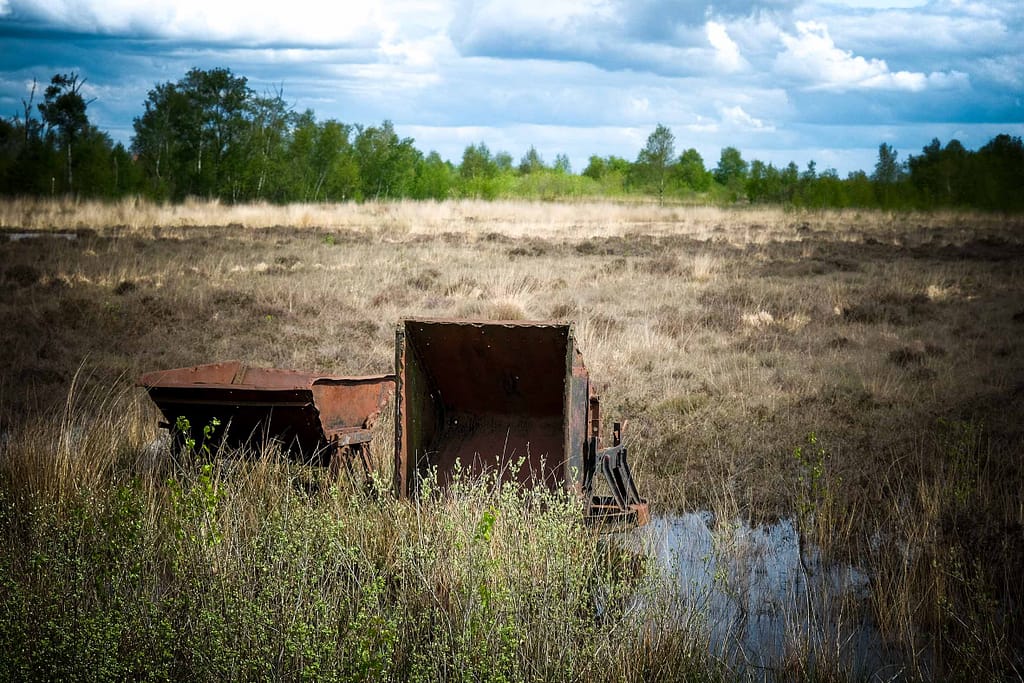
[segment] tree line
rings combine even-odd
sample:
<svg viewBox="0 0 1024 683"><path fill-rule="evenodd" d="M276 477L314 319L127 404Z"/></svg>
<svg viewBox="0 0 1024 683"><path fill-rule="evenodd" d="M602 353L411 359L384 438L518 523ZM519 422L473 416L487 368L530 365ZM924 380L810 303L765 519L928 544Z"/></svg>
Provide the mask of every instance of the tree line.
<svg viewBox="0 0 1024 683"><path fill-rule="evenodd" d="M781 167L755 159L747 161L736 147L724 147L715 167L709 168L696 148L677 149L672 130L659 123L633 161L615 156L591 156L586 167L576 174L565 154L548 163L532 145L517 162L507 151L492 152L484 141L467 146L458 165L416 148L412 138L398 136L391 121L369 126L318 119L312 110L294 112L279 91L260 95L228 68L192 69L179 81L157 84L149 93L135 121L130 146L117 143L89 121L81 76L57 73L40 95L34 85L18 113L0 121L0 195L108 197L139 195L163 201L179 201L189 197L215 198L228 202L321 202L466 197L548 199L588 196L653 196L663 201L772 203L806 207L971 208L1018 211L1024 209L1024 145L1019 137L998 135L974 152L953 139L944 145L937 139L902 162L893 146L882 142L873 172L855 171L842 178L831 168L819 171L812 160L802 169L793 162Z"/></svg>

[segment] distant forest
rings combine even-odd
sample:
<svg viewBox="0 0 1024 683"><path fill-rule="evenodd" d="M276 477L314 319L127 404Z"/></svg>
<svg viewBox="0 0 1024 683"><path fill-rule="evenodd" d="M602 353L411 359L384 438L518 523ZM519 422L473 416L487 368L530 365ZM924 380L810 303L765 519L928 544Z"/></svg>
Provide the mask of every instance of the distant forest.
<svg viewBox="0 0 1024 683"><path fill-rule="evenodd" d="M193 69L178 81L158 84L147 94L128 149L90 123L79 74L56 74L41 93L36 89L22 101L22 111L0 122L0 194L22 196L72 195L99 199L138 195L161 201L179 201L189 197L216 198L226 202L326 202L392 199L501 198L550 199L585 197L654 197L662 201L721 204L741 202L780 204L805 207L964 208L1009 211L1024 210L1024 146L1020 137L998 135L973 152L954 139L944 145L936 138L919 153L901 160L893 147L882 142L873 172L856 171L841 179L834 169L819 170L812 160L802 169L792 162L784 167L744 158L736 147L725 147L712 169L694 148L679 150L671 129L658 124L634 160L592 155L585 169L574 171L564 154L548 162L531 146L517 162L508 152L490 150L484 142L467 146L458 165L416 148L414 139L398 137L390 120L372 127L316 118L314 111L295 112L279 92L260 96L228 68Z"/></svg>

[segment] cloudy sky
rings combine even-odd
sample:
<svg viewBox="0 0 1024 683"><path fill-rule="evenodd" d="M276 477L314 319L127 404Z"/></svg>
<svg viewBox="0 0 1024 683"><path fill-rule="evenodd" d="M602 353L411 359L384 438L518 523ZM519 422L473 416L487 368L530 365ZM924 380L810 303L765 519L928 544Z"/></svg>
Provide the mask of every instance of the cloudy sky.
<svg viewBox="0 0 1024 683"><path fill-rule="evenodd" d="M746 159L836 168L840 173L873 168L879 142L891 143L904 159L936 137L976 148L1000 132L1024 136L1024 8L1023 0L860 0L844 3L796 0L720 1L618 0L397 0L324 3L320 0L0 0L0 116L17 114L34 78L43 84L56 72L76 71L85 77L92 121L126 144L149 89L159 82L179 80L190 67L229 67L260 93L281 89L295 110L313 109L318 117L372 125L391 118L400 135L414 137L418 148L458 161L466 145L481 141L518 159L532 143L548 162L565 152L578 172L592 153L634 158L657 122L671 127L679 150L695 146L713 168L724 145L738 146Z"/></svg>

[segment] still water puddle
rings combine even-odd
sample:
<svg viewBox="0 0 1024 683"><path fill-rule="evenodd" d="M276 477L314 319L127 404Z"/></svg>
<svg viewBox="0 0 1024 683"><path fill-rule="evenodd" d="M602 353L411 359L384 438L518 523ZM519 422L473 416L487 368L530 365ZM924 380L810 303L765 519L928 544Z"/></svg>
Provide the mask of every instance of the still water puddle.
<svg viewBox="0 0 1024 683"><path fill-rule="evenodd" d="M39 238L47 238L64 239L70 241L78 240L78 234L70 232L44 231L28 231L26 232L13 232L3 233L9 241L13 242Z"/></svg>
<svg viewBox="0 0 1024 683"><path fill-rule="evenodd" d="M640 531L639 540L679 591L675 601L681 619L704 630L711 652L742 673L772 680L772 671L784 678L799 672L840 670L868 680L887 680L899 675L903 668L886 648L869 612L870 579L855 566L826 562L815 549L805 547L801 558L800 538L791 520L781 520L777 524L753 527L744 523L718 524L710 512L658 517Z"/></svg>

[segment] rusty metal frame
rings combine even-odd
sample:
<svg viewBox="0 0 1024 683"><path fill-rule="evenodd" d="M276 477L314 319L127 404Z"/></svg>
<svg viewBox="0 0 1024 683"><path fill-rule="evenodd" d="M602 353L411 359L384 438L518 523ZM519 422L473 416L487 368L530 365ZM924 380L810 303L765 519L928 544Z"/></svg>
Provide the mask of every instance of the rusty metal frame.
<svg viewBox="0 0 1024 683"><path fill-rule="evenodd" d="M457 461L463 470L479 471L466 462L478 462L497 470L501 481L515 479L527 486L542 485L566 490L580 499L588 522L603 526L636 525L649 521L647 502L638 494L628 463L626 447L621 444L621 426L615 425L612 448L600 450L600 398L594 393L589 374L575 343L575 326L564 321L489 321L433 318L407 318L396 327L396 376L394 489L398 498L416 497L420 479L433 469L440 487L448 484ZM528 476L506 469L506 463L489 453L505 453L511 439L519 450L524 443L531 459ZM538 466L529 450L531 438L543 444L552 476L535 476ZM600 471L613 496L594 497L594 477ZM527 385L524 377L530 369L545 376ZM470 398L478 399L472 408L481 415L467 414L466 405Z"/></svg>

